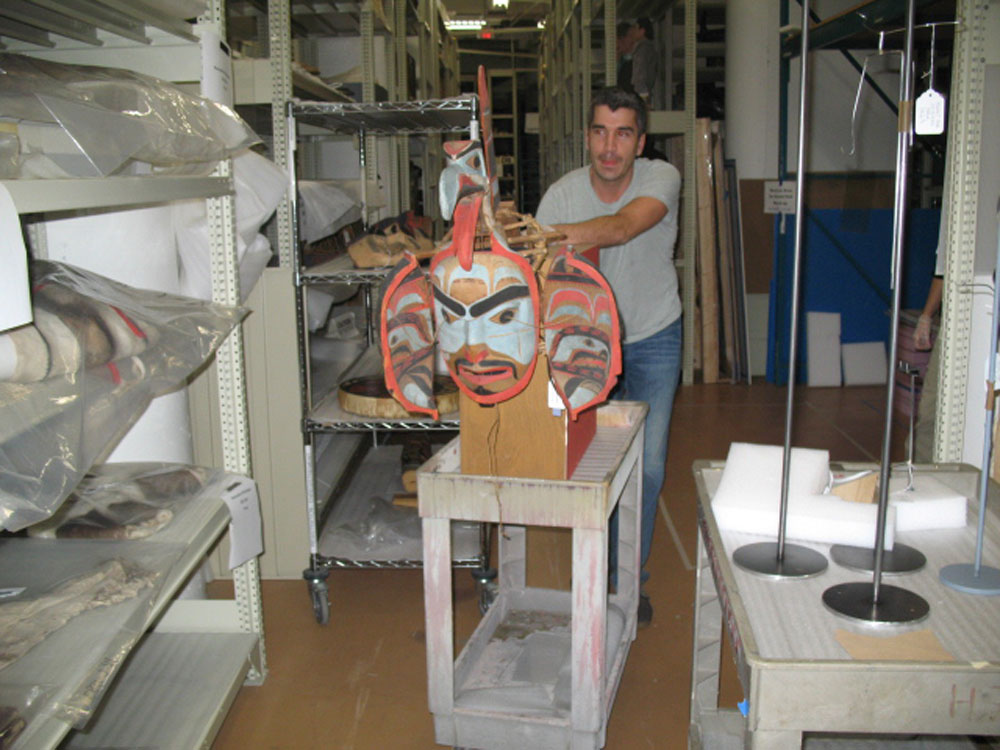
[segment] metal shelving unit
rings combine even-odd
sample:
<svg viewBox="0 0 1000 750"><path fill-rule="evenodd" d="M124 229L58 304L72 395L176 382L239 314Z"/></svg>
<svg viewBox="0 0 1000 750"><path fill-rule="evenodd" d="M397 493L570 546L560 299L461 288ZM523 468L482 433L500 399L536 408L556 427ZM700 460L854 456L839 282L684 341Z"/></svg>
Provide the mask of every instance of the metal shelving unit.
<svg viewBox="0 0 1000 750"><path fill-rule="evenodd" d="M381 357L375 340L372 286L381 282L390 269L355 269L346 255L310 269L303 266L300 243L295 239L292 244L300 354L300 382L307 486L306 490L310 535L310 566L304 573L311 592L316 619L323 624L330 617L326 578L331 568L419 567L422 563L419 555L388 559L361 559L321 553L322 521L342 503L354 502L346 481L354 471L365 473L363 447L357 435L367 433L376 441L379 434L406 431L450 432L458 428L457 413L438 420L418 417L399 419L370 419L348 413L339 406L336 385L348 376L381 373ZM289 158L293 186L296 182L296 142L304 131L356 135L359 146L359 172L366 174L369 164L367 157L373 137L420 136L469 133L478 117L478 98L471 94L454 97L414 101L344 103L291 101L288 106ZM362 289L367 320L366 349L352 361L343 365L332 389L315 394L311 368L310 342L305 313L310 287L332 283L354 285ZM319 436L331 433L344 441L338 447L339 476L328 477L324 483L330 492L321 494L316 478L323 469L324 460L319 457ZM479 529L474 553L467 544L453 562L462 567L481 566L485 557L485 533ZM363 191L362 217L368 215ZM342 458L347 451L352 454L348 461ZM369 493L360 502L368 502Z"/></svg>
<svg viewBox="0 0 1000 750"><path fill-rule="evenodd" d="M224 32L223 1L213 0L197 25L171 18L144 4L105 0L101 2L56 4L28 0L0 7L0 43L6 50L62 63L115 66L182 83L199 83L202 65L201 39ZM169 744L183 735L210 742L243 679L251 683L262 683L266 670L258 564L255 558L233 571L235 598L229 601L159 601L144 625L150 628L156 614L168 610L158 626L164 630L209 632L237 639L236 651L220 646L216 653L226 652L227 660L200 659L201 668L187 672L187 693L197 693L208 710L186 713L184 722L161 721L174 705L167 682L157 670L135 679L130 694L142 694L142 700L130 703L129 713L158 729L157 740ZM34 180L8 180L3 183L20 214L32 214L32 219L44 218L46 212L111 208L194 198L207 200L214 302L239 305L239 280L236 260L235 223L230 162L224 161L210 177L170 177ZM251 476L242 335L238 327L220 347L215 360L220 427L221 462L226 471ZM201 511L177 541L187 545L183 565L174 568L169 588L169 598L227 530L228 514L221 502ZM55 747L70 730L68 723L50 717L40 727L29 727L18 746ZM193 640L170 636L174 661L193 654ZM44 256L44 231L35 224L31 236L35 251ZM106 708L120 698L113 689L101 707ZM142 646L135 654L156 655L158 649ZM119 746L143 745L125 739Z"/></svg>

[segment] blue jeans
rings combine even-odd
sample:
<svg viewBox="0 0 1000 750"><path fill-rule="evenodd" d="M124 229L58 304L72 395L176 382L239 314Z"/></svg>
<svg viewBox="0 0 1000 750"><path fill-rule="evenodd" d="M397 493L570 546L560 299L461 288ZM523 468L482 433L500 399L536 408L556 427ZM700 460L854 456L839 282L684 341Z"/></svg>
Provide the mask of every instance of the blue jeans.
<svg viewBox="0 0 1000 750"><path fill-rule="evenodd" d="M643 481L641 503L641 555L642 581L648 580L649 575L645 568L650 553L660 491L664 481L670 422L675 394L680 378L682 363L682 319L679 318L662 330L642 340L622 346L623 364L623 375L612 395L614 399L646 402L649 406L645 427L643 454ZM614 583L617 570L617 549L618 527L616 510L611 519L610 530L609 570Z"/></svg>

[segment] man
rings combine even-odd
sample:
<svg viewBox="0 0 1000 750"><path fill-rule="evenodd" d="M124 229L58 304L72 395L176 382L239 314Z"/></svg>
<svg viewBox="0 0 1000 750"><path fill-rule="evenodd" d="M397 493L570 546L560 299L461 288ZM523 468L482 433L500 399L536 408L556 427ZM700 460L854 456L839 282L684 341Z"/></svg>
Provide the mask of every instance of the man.
<svg viewBox="0 0 1000 750"><path fill-rule="evenodd" d="M615 87L599 91L591 102L586 140L591 164L568 173L545 192L535 218L566 235L568 242L580 248L600 246L600 267L615 293L623 329L623 374L616 397L647 402L650 408L646 421L643 466L641 562L645 581L649 574L644 570L649 556L660 490L663 484L670 418L681 366L681 305L673 256L678 227L678 206L681 178L676 168L663 161L638 158L645 144L646 108L639 96ZM652 618L652 607L645 593L640 595L639 618L644 625ZM616 570L616 544L612 543L609 569Z"/></svg>
<svg viewBox="0 0 1000 750"><path fill-rule="evenodd" d="M640 96L647 106L651 106L651 99L658 72L658 57L655 43L653 41L653 26L648 18L639 18L632 26L630 30L630 51L632 59L632 67L630 84L633 91Z"/></svg>
<svg viewBox="0 0 1000 750"><path fill-rule="evenodd" d="M632 26L628 21L623 21L616 27L616 48L617 68L616 79L618 88L631 90L632 68L632 57L633 37Z"/></svg>

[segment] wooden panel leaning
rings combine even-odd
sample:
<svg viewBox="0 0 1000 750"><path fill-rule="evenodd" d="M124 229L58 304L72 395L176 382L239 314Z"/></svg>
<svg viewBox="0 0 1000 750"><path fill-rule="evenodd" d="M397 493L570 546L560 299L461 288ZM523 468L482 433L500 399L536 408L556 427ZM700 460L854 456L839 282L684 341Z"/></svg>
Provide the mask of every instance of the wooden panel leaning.
<svg viewBox="0 0 1000 750"><path fill-rule="evenodd" d="M718 383L719 367L719 309L717 271L717 252L715 218L715 202L711 176L712 152L710 121L705 117L696 120L696 167L698 231L698 260L702 345L702 367L703 383Z"/></svg>
<svg viewBox="0 0 1000 750"><path fill-rule="evenodd" d="M423 524L425 605L429 700L438 744L495 750L564 748L595 750L604 746L607 722L636 627L639 585L639 548L642 451L646 404L613 401L597 409L597 432L570 479L556 480L462 474L460 438L456 438L418 470L418 502ZM454 657L450 524L457 519L500 523L498 592L491 605L456 661ZM572 591L526 587L525 526L570 528L573 536ZM617 506L619 514L617 589L611 594L608 587L608 540L610 515Z"/></svg>

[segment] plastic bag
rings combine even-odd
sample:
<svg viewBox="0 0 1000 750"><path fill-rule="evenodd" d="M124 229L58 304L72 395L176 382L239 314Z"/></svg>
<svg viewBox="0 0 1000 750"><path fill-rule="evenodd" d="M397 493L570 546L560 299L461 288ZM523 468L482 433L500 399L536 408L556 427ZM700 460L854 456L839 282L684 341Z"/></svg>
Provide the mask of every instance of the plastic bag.
<svg viewBox="0 0 1000 750"><path fill-rule="evenodd" d="M168 82L123 69L62 64L14 54L0 54L0 111L17 134L18 158L0 158L0 177L103 177L115 174L134 174L152 171L172 171L195 164L206 173L216 161L228 157L260 140L247 124L229 107L185 92ZM10 143L5 143L4 153L10 150Z"/></svg>
<svg viewBox="0 0 1000 750"><path fill-rule="evenodd" d="M106 356L94 358L93 339L106 335L95 321L64 322L59 339L46 339L41 355L76 363L35 382L0 382L0 528L15 531L47 518L61 504L91 466L105 457L155 397L176 389L208 359L248 311L168 294L139 290L67 264L37 261L32 264L33 289L53 285L72 295L90 299L98 309L105 305L126 322L133 339L127 349L111 344L103 347ZM72 355L57 354L61 347Z"/></svg>
<svg viewBox="0 0 1000 750"><path fill-rule="evenodd" d="M312 243L334 233L344 226L361 218L360 201L332 181L313 181L303 180L298 183L300 203L300 238L307 243Z"/></svg>
<svg viewBox="0 0 1000 750"><path fill-rule="evenodd" d="M240 287L242 299L246 298L272 256L270 242L258 231L272 214L287 190L288 175L280 170L273 162L253 151L246 151L233 158L233 179L235 191L236 248L240 271ZM210 299L212 291L210 237L205 200L175 201L171 206L174 219L178 251L181 262L180 287L183 294L203 299Z"/></svg>
<svg viewBox="0 0 1000 750"><path fill-rule="evenodd" d="M6 719L30 724L39 717L53 717L80 728L91 715L123 661L144 631L157 597L162 588L166 573L180 558L186 545L174 543L83 541L10 538L0 541L0 590L12 593L0 600L0 682L3 686L4 705L17 714Z"/></svg>
<svg viewBox="0 0 1000 750"><path fill-rule="evenodd" d="M224 476L223 470L177 464L135 462L103 464L92 469L52 516L27 528L28 535L33 538L88 539L140 539L150 537L168 525L187 502Z"/></svg>

